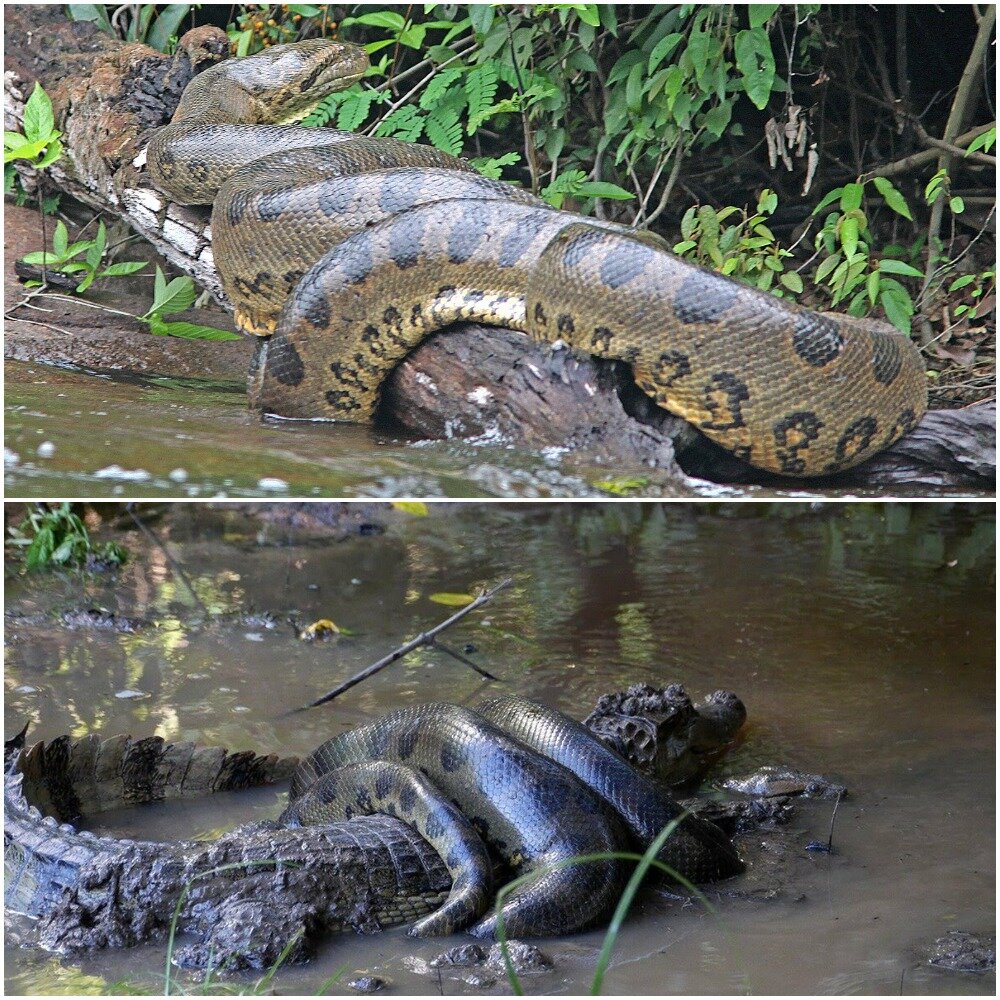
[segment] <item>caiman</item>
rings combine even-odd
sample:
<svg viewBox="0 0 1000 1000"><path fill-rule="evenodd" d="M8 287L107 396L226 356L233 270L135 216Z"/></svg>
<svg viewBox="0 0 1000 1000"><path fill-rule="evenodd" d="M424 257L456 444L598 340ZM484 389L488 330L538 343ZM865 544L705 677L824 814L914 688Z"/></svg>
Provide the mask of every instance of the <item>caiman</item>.
<svg viewBox="0 0 1000 1000"><path fill-rule="evenodd" d="M660 783L641 774L581 725L553 710L516 698L500 698L474 711L443 705L405 709L323 744L306 761L147 739L63 737L25 749L23 732L5 747L5 905L11 910L39 917L41 946L60 952L134 944L164 935L176 911L179 929L195 939L175 951L175 962L190 966L227 963L230 969L268 967L291 941L290 960L305 959L321 936L336 930L372 931L406 922L414 933L446 933L465 926L479 936L496 936L496 914L489 915L496 875L529 874L522 892L512 894L503 911L508 934L561 934L590 925L607 914L625 883L623 863L609 860L566 866L566 859L579 854L642 850L672 821L677 828L659 855L683 877L701 881L729 877L743 867L729 840L713 824L684 813ZM246 824L213 841L147 842L97 836L78 827L84 818L109 809L270 784L294 775L291 802L281 820ZM746 717L742 705L732 696L733 709L717 728L720 745L730 741ZM705 707L719 723L718 694Z"/></svg>

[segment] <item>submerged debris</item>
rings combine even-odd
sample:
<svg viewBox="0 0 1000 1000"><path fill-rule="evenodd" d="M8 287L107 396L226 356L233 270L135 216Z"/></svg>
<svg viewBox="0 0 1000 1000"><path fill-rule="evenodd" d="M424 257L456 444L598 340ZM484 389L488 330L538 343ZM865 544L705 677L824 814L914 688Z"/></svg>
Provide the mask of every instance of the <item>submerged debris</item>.
<svg viewBox="0 0 1000 1000"><path fill-rule="evenodd" d="M960 931L951 931L943 937L937 939L927 955L929 964L951 971L981 973L993 971L996 967L995 937L991 935L980 935L975 933Z"/></svg>

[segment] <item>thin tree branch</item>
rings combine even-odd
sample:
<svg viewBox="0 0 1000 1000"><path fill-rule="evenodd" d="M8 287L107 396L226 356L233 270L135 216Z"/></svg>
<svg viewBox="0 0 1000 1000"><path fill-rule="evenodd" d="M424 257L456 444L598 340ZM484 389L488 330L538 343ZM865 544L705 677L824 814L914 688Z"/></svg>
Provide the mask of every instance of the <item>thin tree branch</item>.
<svg viewBox="0 0 1000 1000"><path fill-rule="evenodd" d="M472 612L486 604L497 594L511 585L514 580L507 578L491 589L484 591L470 603L443 622L400 646L384 657L359 672L319 698L304 706L290 710L284 715L291 715L323 704L333 699L369 677L385 668L419 647L439 645L436 641L436 636ZM474 666L452 650L445 649L446 653Z"/></svg>

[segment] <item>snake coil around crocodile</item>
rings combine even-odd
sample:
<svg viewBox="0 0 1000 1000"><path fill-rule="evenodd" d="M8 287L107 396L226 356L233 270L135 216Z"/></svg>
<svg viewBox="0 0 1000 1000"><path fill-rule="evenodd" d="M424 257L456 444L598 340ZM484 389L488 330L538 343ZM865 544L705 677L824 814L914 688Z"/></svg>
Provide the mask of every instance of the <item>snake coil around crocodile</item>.
<svg viewBox="0 0 1000 1000"><path fill-rule="evenodd" d="M910 340L882 323L840 315L815 313L679 259L650 237L625 227L555 210L522 189L479 176L466 161L420 144L295 125L320 99L361 79L368 65L364 49L345 43L309 39L213 66L190 81L170 124L155 131L146 154L152 180L178 204L212 204L213 258L242 330L267 337L251 377L251 401L264 410L284 417L362 422L372 419L383 380L429 334L461 319L523 331L532 338L631 364L637 384L662 407L686 419L721 446L756 467L791 476L827 475L857 464L896 441L919 421L926 408L926 375L918 352Z"/></svg>

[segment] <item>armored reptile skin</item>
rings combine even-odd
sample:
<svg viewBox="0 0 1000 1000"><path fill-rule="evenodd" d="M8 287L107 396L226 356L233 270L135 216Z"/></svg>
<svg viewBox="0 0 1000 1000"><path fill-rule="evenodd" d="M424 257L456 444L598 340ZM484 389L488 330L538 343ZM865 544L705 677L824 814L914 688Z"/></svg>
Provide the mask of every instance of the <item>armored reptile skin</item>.
<svg viewBox="0 0 1000 1000"><path fill-rule="evenodd" d="M484 843L516 870L537 876L511 895L503 911L508 934L562 934L590 924L606 913L622 888L625 873L615 860L565 866L573 855L642 848L681 812L662 787L641 776L581 726L559 713L516 697L488 701L478 713L448 705L423 706L390 715L323 745L304 761L148 739L68 737L22 749L23 734L5 747L5 906L42 918L42 944L60 951L135 944L165 932L181 898L180 928L204 939L179 957L194 966L222 955L254 968L268 965L295 934L302 938L302 952L325 931L411 923L413 933L445 933L470 924L493 902L493 860ZM106 809L252 787L293 773L292 801L281 820L245 825L212 842L151 843L96 836L73 825ZM714 825L688 815L678 826L660 856L684 876L698 881L726 877L742 867L732 846ZM746 715L733 695L733 710L719 736L728 743ZM473 934L494 935L492 916L475 924Z"/></svg>
<svg viewBox="0 0 1000 1000"><path fill-rule="evenodd" d="M925 370L913 343L886 325L844 316L812 312L681 260L624 228L549 209L516 188L471 176L466 162L419 145L279 123L299 119L321 98L360 79L368 62L362 48L312 39L212 67L190 82L171 124L157 131L148 147L148 169L159 187L181 204L213 204L213 246L217 265L244 329L271 337L252 376L251 395L260 408L287 417L365 422L374 414L380 386L392 368L428 335L461 318L521 330L540 342L561 342L591 354L631 363L637 384L660 405L688 420L714 441L756 467L792 476L825 475L850 467L887 447L913 427L927 408Z"/></svg>

